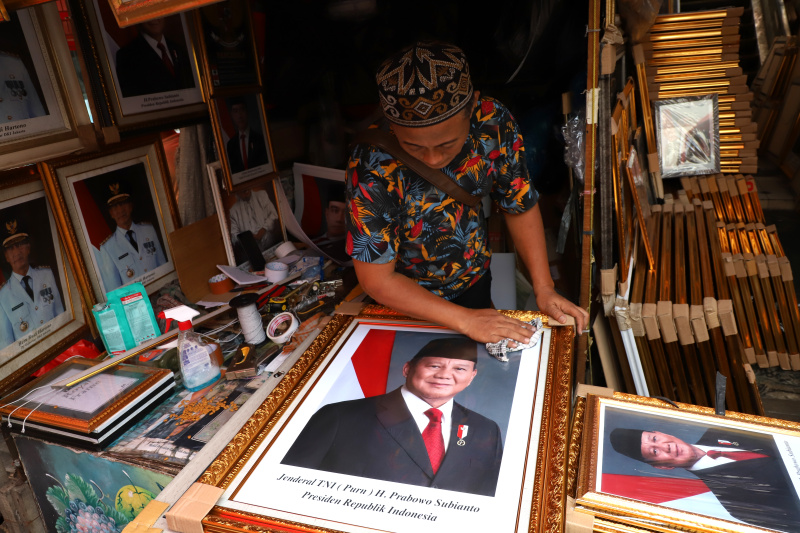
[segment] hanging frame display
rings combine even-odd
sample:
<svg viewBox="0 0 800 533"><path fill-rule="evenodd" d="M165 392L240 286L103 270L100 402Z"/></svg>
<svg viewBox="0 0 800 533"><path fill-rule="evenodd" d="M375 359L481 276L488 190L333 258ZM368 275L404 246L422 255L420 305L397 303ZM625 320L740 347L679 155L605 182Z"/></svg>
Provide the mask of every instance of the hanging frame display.
<svg viewBox="0 0 800 533"><path fill-rule="evenodd" d="M298 529L305 531L359 531L369 527L395 531L439 531L443 525L452 530L489 529L496 531L561 531L563 523L568 413L573 330L569 327L545 328L539 344L522 352L510 353L510 362L503 363L489 356L481 345L440 327L403 318L374 305L357 317L335 316L275 390L198 481L223 490L217 505L203 520L204 527L217 531L236 531L243 527ZM447 350L456 346L477 351L477 374L456 398L448 447L435 478L415 422L392 413L403 383L416 379L408 361L432 342ZM364 424L381 422L385 426L350 434L359 441L340 448L329 421L348 424L351 408L373 410L377 404L389 409L366 417ZM382 445L344 461L343 451L363 448L363 442L386 431L393 436ZM528 312L504 312L525 321L545 315ZM416 440L406 427L413 424ZM387 457L405 457L396 463Z"/></svg>

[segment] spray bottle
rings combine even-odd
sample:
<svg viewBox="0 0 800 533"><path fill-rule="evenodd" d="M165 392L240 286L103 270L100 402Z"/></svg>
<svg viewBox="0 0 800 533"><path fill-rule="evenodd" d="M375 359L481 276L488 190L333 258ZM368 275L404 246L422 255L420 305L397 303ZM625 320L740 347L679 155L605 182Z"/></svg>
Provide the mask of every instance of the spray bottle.
<svg viewBox="0 0 800 533"><path fill-rule="evenodd" d="M221 376L219 365L216 359L211 354L213 350L204 342L200 336L192 330L191 317L199 313L183 305L164 311L166 317L179 321L178 351L181 371L185 388L191 391L196 391L204 388L218 380Z"/></svg>

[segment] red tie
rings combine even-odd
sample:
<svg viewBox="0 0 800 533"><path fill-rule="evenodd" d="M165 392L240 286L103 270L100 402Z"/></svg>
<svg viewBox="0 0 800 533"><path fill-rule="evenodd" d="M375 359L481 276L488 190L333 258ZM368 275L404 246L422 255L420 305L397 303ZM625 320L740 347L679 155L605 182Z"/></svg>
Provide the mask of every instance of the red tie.
<svg viewBox="0 0 800 533"><path fill-rule="evenodd" d="M241 148L243 165L244 169L248 169L248 161L246 143L246 136L243 132L240 136L241 142Z"/></svg>
<svg viewBox="0 0 800 533"><path fill-rule="evenodd" d="M169 71L171 75L175 75L174 67L172 62L168 54L165 46L162 42L158 42L157 46L161 52L162 61L166 67Z"/></svg>
<svg viewBox="0 0 800 533"><path fill-rule="evenodd" d="M442 413L439 409L431 408L423 413L430 419L429 423L423 431L422 436L424 442L430 459L434 474L436 474L442 462L445 453L444 442L441 427Z"/></svg>
<svg viewBox="0 0 800 533"><path fill-rule="evenodd" d="M720 451L712 450L707 452L707 454L710 458L715 459L721 457L731 459L735 461L753 459L764 458L769 456L763 454L747 451Z"/></svg>

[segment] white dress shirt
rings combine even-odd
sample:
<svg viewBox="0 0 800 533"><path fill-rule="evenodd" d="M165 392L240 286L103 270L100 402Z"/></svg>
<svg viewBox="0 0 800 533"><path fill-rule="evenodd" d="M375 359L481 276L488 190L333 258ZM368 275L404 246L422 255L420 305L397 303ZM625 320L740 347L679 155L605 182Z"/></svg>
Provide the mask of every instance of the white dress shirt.
<svg viewBox="0 0 800 533"><path fill-rule="evenodd" d="M401 394L421 433L428 425L430 420L424 411L430 410L432 406L412 393L403 385L401 389ZM452 410L454 401L451 398L448 402L438 408L443 414L441 422L442 428L442 434L444 441L445 453L447 450L451 431L452 419Z"/></svg>

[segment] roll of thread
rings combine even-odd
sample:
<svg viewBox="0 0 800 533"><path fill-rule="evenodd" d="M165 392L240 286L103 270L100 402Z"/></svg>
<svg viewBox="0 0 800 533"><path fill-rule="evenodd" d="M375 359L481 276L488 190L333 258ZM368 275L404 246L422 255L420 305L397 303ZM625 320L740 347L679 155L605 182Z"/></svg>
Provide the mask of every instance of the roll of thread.
<svg viewBox="0 0 800 533"><path fill-rule="evenodd" d="M296 248L291 242L287 241L278 246L275 250L275 253L278 258L284 258L290 254L294 251L296 251Z"/></svg>
<svg viewBox="0 0 800 533"><path fill-rule="evenodd" d="M256 306L258 296L254 293L248 293L237 296L229 301L229 305L236 309L240 324L245 338L245 342L252 345L260 344L266 340L266 333L262 323L262 320Z"/></svg>
<svg viewBox="0 0 800 533"><path fill-rule="evenodd" d="M288 267L286 264L278 262L271 262L266 264L265 275L267 279L270 283L277 283L285 279L288 275Z"/></svg>

